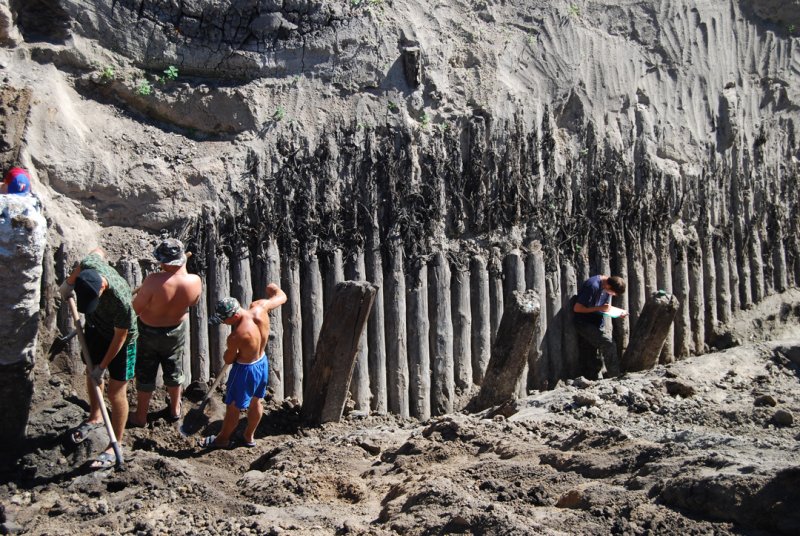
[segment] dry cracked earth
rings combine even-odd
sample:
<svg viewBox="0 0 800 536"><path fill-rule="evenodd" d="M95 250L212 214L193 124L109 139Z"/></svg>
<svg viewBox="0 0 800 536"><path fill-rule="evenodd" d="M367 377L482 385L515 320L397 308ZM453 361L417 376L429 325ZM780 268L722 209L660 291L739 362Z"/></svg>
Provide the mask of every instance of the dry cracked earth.
<svg viewBox="0 0 800 536"><path fill-rule="evenodd" d="M259 534L475 534L498 535L553 534L800 534L800 430L794 418L800 414L800 334L797 327L798 306L783 306L784 313L739 322L753 329L737 334L742 341L776 333L781 340L753 342L612 380L589 381L581 378L478 415L460 413L420 422L389 416L348 416L340 423L311 428L301 426L297 404L270 402L257 434L257 446L206 451L196 446L198 437L219 429L222 407L218 393L207 410L208 426L187 439L157 411L164 399L155 400L149 426L126 432L127 470L87 471L85 462L105 445L102 428L77 448L69 446L64 434L79 422L87 410L73 376L37 365L36 403L29 428L31 440L23 457L3 463L1 530L30 534ZM768 324L783 326L779 333L764 328Z"/></svg>

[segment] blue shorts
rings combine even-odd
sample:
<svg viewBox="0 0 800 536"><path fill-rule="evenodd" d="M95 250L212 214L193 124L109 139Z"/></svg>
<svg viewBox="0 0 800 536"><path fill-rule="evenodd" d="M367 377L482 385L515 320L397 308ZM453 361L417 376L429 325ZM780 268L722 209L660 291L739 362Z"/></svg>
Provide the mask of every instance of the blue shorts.
<svg viewBox="0 0 800 536"><path fill-rule="evenodd" d="M238 409L243 410L248 408L253 397L263 399L266 395L266 391L269 379L269 368L267 356L263 354L257 361L247 364L233 363L226 384L226 393L224 401L226 405L233 403Z"/></svg>

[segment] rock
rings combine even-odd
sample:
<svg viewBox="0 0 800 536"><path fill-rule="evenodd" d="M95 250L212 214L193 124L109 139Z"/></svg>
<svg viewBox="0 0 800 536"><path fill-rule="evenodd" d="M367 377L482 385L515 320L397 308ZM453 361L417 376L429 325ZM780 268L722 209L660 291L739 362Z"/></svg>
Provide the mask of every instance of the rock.
<svg viewBox="0 0 800 536"><path fill-rule="evenodd" d="M572 383L576 388L584 389L592 386L595 382L584 377L580 375L580 377L574 379Z"/></svg>
<svg viewBox="0 0 800 536"><path fill-rule="evenodd" d="M772 422L777 426L791 426L793 423L793 414L786 410L780 409L775 412L772 418Z"/></svg>
<svg viewBox="0 0 800 536"><path fill-rule="evenodd" d="M579 407L595 406L599 402L596 396L592 394L584 393L579 393L574 395L573 396L573 402Z"/></svg>
<svg viewBox="0 0 800 536"><path fill-rule="evenodd" d="M686 383L681 382L673 380L668 380L664 383L668 394L672 396L680 396L684 398L688 398L696 394L696 389L692 386Z"/></svg>
<svg viewBox="0 0 800 536"><path fill-rule="evenodd" d="M777 401L770 395L759 395L754 401L754 405L757 407L762 407L767 406L774 407L777 405Z"/></svg>
<svg viewBox="0 0 800 536"><path fill-rule="evenodd" d="M578 508L581 504L583 500L582 493L578 490L572 489L560 497L555 506L559 508Z"/></svg>

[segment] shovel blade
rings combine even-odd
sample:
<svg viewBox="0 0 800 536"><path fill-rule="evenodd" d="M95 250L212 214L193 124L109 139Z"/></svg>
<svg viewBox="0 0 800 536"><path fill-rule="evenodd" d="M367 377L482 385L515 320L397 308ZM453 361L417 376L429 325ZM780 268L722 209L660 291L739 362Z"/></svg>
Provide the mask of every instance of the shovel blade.
<svg viewBox="0 0 800 536"><path fill-rule="evenodd" d="M72 332L64 336L60 336L55 339L52 344L48 352L49 359L52 360L55 356L63 351L67 346L70 340L77 334L77 330L73 330Z"/></svg>
<svg viewBox="0 0 800 536"><path fill-rule="evenodd" d="M189 410L183 418L182 424L179 430L184 437L190 436L196 433L209 423L209 419L205 413L205 408L208 403L209 399L205 398L198 407Z"/></svg>

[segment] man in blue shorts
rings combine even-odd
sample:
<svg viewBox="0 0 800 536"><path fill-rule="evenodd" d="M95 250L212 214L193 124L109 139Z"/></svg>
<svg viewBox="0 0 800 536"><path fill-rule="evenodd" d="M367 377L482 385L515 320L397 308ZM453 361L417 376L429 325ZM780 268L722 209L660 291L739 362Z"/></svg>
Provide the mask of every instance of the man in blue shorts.
<svg viewBox="0 0 800 536"><path fill-rule="evenodd" d="M219 447L224 448L230 445L232 434L238 425L240 412L247 409L247 425L242 437L243 445L249 447L255 446L254 434L263 414L261 401L265 396L269 377L268 370L268 361L265 351L270 331L269 312L286 302L287 296L276 284L271 283L266 288L267 298L252 302L247 310L242 308L236 299L230 297L221 300L216 304L215 313L210 319L210 323L223 323L232 327L231 333L228 337L224 360L226 364L232 364L227 380L225 400L226 412L220 433L203 438L201 446L212 448Z"/></svg>

